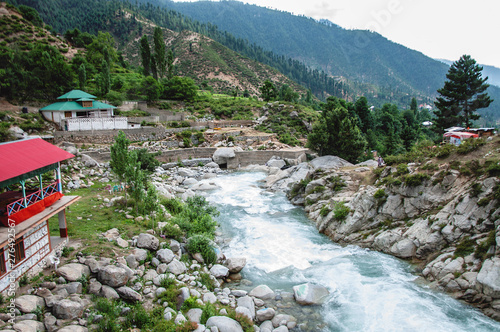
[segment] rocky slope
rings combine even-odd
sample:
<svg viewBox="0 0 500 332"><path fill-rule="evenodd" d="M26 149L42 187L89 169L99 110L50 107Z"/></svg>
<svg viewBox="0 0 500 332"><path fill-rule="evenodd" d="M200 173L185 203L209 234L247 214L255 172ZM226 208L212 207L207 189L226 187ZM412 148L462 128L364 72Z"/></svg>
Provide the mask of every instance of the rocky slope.
<svg viewBox="0 0 500 332"><path fill-rule="evenodd" d="M449 292L453 296L481 308L485 314L500 320L500 180L492 167L488 171L484 163L472 161L466 164L454 161L438 164L431 161L420 164L401 164L396 167L378 168L374 161L354 166L337 157L327 156L284 170L271 168L266 183L269 188L276 190L285 190L294 204L303 205L311 220L315 222L319 231L329 236L333 241L343 244L355 244L393 255L416 263L422 276L430 282L431 287Z"/></svg>

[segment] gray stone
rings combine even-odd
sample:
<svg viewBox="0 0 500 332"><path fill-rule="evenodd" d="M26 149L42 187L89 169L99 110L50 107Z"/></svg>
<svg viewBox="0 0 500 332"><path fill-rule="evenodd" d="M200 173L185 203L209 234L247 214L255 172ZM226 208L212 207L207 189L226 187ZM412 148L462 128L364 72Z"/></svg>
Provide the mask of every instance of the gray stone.
<svg viewBox="0 0 500 332"><path fill-rule="evenodd" d="M43 308L45 307L45 303L44 298L38 296L32 295L22 295L15 299L15 306L23 313L32 313L38 306Z"/></svg>
<svg viewBox="0 0 500 332"><path fill-rule="evenodd" d="M265 309L261 309L256 312L256 319L258 322L262 322L268 320L272 320L274 317L276 313L274 309L270 308L263 308Z"/></svg>
<svg viewBox="0 0 500 332"><path fill-rule="evenodd" d="M186 314L188 320L192 322L200 323L202 314L203 313L202 309L196 308L192 309L190 309Z"/></svg>
<svg viewBox="0 0 500 332"><path fill-rule="evenodd" d="M88 330L86 327L78 325L71 325L64 327L58 330L58 332L88 332Z"/></svg>
<svg viewBox="0 0 500 332"><path fill-rule="evenodd" d="M129 245L128 241L126 241L120 237L119 236L116 240L118 245L119 246L123 248L127 248Z"/></svg>
<svg viewBox="0 0 500 332"><path fill-rule="evenodd" d="M296 318L290 315L284 314L278 314L272 319L272 323L274 327L274 328L278 328L280 326L292 326L296 325L296 321L297 322Z"/></svg>
<svg viewBox="0 0 500 332"><path fill-rule="evenodd" d="M275 295L274 291L270 289L267 285L260 285L252 289L247 295L251 296L264 300L274 299Z"/></svg>
<svg viewBox="0 0 500 332"><path fill-rule="evenodd" d="M95 295L99 295L101 291L102 285L99 281L95 280L94 280L90 282L88 288L89 293Z"/></svg>
<svg viewBox="0 0 500 332"><path fill-rule="evenodd" d="M335 156L327 155L328 156L324 156L313 159L310 163L314 170L322 169L323 170L337 169L341 167L352 166L354 165L345 160L339 157Z"/></svg>
<svg viewBox="0 0 500 332"><path fill-rule="evenodd" d="M253 320L252 315L252 314L248 308L244 307L238 306L235 310L236 313L241 314L247 317L248 319Z"/></svg>
<svg viewBox="0 0 500 332"><path fill-rule="evenodd" d="M129 279L128 271L121 267L116 266L112 265L109 265L99 271L98 275L98 279L102 284L107 285L113 287L119 287L125 285Z"/></svg>
<svg viewBox="0 0 500 332"><path fill-rule="evenodd" d="M180 260L174 259L166 266L168 267L168 271L174 274L174 275L178 275L183 273L186 271L186 267L183 262L178 261Z"/></svg>
<svg viewBox="0 0 500 332"><path fill-rule="evenodd" d="M239 307L243 307L247 309L249 314L249 318L252 320L254 320L256 316L255 309L255 304L253 299L249 296L244 296L237 299L237 306Z"/></svg>
<svg viewBox="0 0 500 332"><path fill-rule="evenodd" d="M126 300L133 301L142 301L142 297L140 294L129 287L125 286L123 286L116 289L116 290L120 297Z"/></svg>
<svg viewBox="0 0 500 332"><path fill-rule="evenodd" d="M211 275L212 275L216 278L223 278L229 275L229 270L228 268L224 266L219 264L215 264L210 270Z"/></svg>
<svg viewBox="0 0 500 332"><path fill-rule="evenodd" d="M239 272L245 267L246 263L246 258L242 257L240 258L228 258L226 262L226 264L228 268L230 273L237 273Z"/></svg>
<svg viewBox="0 0 500 332"><path fill-rule="evenodd" d="M294 295L296 302L302 305L313 305L322 304L326 298L329 294L328 289L320 285L313 284L309 283L298 285L293 287Z"/></svg>
<svg viewBox="0 0 500 332"><path fill-rule="evenodd" d="M25 321L21 321L14 324L13 327L15 331L24 332L36 332L45 331L45 327L43 323L35 320L23 320Z"/></svg>
<svg viewBox="0 0 500 332"><path fill-rule="evenodd" d="M56 318L61 319L73 319L82 317L84 309L84 307L81 303L67 299L64 299L55 303L52 309L53 314Z"/></svg>
<svg viewBox="0 0 500 332"><path fill-rule="evenodd" d="M175 256L172 250L168 249L161 249L157 251L156 256L159 260L163 263L169 264L175 257Z"/></svg>
<svg viewBox="0 0 500 332"><path fill-rule="evenodd" d="M490 296L495 299L500 298L500 258L496 257L492 257L484 261L482 267L477 276L477 284L481 285L483 290L483 294Z"/></svg>
<svg viewBox="0 0 500 332"><path fill-rule="evenodd" d="M205 303L213 303L217 302L217 298L212 292L208 292L204 294L203 293L202 301Z"/></svg>
<svg viewBox="0 0 500 332"><path fill-rule="evenodd" d="M135 269L139 266L139 264L136 259L136 255L135 257L132 253L125 258L127 263L130 268Z"/></svg>
<svg viewBox="0 0 500 332"><path fill-rule="evenodd" d="M178 252L180 249L180 243L177 241L173 239L171 239L170 242L170 249L174 252Z"/></svg>
<svg viewBox="0 0 500 332"><path fill-rule="evenodd" d="M102 285L100 292L100 294L101 296L111 300L115 299L119 299L120 297L114 288L111 287L106 285Z"/></svg>
<svg viewBox="0 0 500 332"><path fill-rule="evenodd" d="M150 234L144 233L140 233L137 239L137 246L138 248L142 248L150 250L155 251L159 248L159 240L154 236Z"/></svg>
<svg viewBox="0 0 500 332"><path fill-rule="evenodd" d="M144 261L147 259L148 251L144 249L138 248L137 248L132 251L134 252L132 252L138 262Z"/></svg>
<svg viewBox="0 0 500 332"><path fill-rule="evenodd" d="M82 283L78 282L72 282L64 286L67 286L65 287L69 295L70 294L81 294L83 289Z"/></svg>
<svg viewBox="0 0 500 332"><path fill-rule="evenodd" d="M207 328L213 327L217 328L219 332L243 332L243 330L241 326L237 321L225 316L212 316L207 320L206 324L205 324Z"/></svg>
<svg viewBox="0 0 500 332"><path fill-rule="evenodd" d="M66 265L65 265L57 269L56 274L63 277L66 281L72 282L76 281L82 277L83 276L87 276L87 278L90 274L90 268L86 265L81 264L77 263L71 263Z"/></svg>
<svg viewBox="0 0 500 332"><path fill-rule="evenodd" d="M212 158L216 164L220 165L227 164L229 159L231 159L235 157L235 153L234 149L230 148L218 148L214 153L212 157Z"/></svg>

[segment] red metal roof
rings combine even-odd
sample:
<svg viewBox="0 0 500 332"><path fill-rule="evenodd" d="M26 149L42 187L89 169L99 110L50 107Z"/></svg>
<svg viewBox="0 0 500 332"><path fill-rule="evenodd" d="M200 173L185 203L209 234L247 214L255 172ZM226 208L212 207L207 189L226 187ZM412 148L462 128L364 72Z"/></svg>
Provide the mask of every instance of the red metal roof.
<svg viewBox="0 0 500 332"><path fill-rule="evenodd" d="M0 144L0 183L6 180L17 177L21 175L53 164L74 157L74 155L59 148L39 138L35 138L4 143Z"/></svg>

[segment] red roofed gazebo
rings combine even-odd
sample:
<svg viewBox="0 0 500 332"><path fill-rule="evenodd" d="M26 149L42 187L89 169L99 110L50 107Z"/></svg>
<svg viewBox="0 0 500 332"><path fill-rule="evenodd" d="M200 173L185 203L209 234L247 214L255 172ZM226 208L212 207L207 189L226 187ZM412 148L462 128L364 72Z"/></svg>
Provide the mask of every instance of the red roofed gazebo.
<svg viewBox="0 0 500 332"><path fill-rule="evenodd" d="M41 261L54 250L53 243L57 242L57 246L63 246L68 242L65 209L78 200L79 196L64 196L62 190L60 162L75 156L39 138L0 143L0 291L4 291L10 285L14 274L15 280L25 273L40 265ZM59 237L50 235L48 219L57 214L59 221Z"/></svg>

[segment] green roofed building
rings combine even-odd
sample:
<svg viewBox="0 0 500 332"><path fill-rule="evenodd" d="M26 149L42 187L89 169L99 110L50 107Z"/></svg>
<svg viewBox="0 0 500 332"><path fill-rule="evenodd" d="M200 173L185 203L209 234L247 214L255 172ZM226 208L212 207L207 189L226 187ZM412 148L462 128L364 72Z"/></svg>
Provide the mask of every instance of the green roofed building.
<svg viewBox="0 0 500 332"><path fill-rule="evenodd" d="M80 90L73 90L57 98L58 101L39 110L47 121L51 121L59 125L61 130L72 131L87 130L129 129L127 118L114 116L114 109L117 107L95 100L97 97Z"/></svg>

